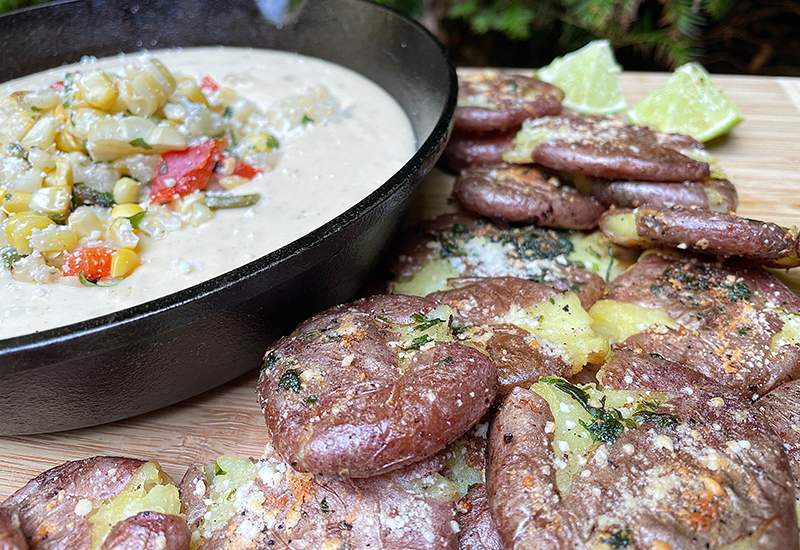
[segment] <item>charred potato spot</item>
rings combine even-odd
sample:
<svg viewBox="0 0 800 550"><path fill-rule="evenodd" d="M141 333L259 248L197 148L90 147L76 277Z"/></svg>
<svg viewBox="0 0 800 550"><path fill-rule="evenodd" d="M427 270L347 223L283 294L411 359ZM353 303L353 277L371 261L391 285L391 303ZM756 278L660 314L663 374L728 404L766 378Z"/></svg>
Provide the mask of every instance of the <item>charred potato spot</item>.
<svg viewBox="0 0 800 550"><path fill-rule="evenodd" d="M678 330L681 326L674 321L664 309L640 306L636 304L620 302L613 300L599 300L589 309L589 314L594 321L593 326L595 332L602 335L613 345L627 340L630 336L650 330L663 332L663 328Z"/></svg>
<svg viewBox="0 0 800 550"><path fill-rule="evenodd" d="M556 483L560 493L565 496L569 494L572 481L584 468L591 453L601 445L614 443L619 435L626 429L635 429L645 422L651 422L657 427L673 427L681 422L677 416L654 412L670 398L665 392L598 390L595 384L576 386L559 377L544 377L530 388L547 402L554 420L553 441L554 465L556 469Z"/></svg>

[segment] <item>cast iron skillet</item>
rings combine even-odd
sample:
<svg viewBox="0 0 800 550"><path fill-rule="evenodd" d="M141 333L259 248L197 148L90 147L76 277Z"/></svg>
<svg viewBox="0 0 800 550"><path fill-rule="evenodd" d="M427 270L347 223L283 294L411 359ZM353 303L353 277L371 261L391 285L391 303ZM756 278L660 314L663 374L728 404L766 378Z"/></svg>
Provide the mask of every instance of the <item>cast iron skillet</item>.
<svg viewBox="0 0 800 550"><path fill-rule="evenodd" d="M32 335L0 341L0 434L8 435L62 430L109 422L159 408L208 390L258 366L269 341L291 331L298 321L316 311L353 298L400 225L419 182L437 160L449 135L457 90L455 73L438 43L418 25L383 7L356 0L169 0L69 0L0 17L0 82L79 60L83 55L106 56L124 52L180 46L223 45L289 50L331 61L358 71L387 89L406 110L418 139L418 151L391 179L354 207L303 238L231 272L185 290L121 312Z"/></svg>

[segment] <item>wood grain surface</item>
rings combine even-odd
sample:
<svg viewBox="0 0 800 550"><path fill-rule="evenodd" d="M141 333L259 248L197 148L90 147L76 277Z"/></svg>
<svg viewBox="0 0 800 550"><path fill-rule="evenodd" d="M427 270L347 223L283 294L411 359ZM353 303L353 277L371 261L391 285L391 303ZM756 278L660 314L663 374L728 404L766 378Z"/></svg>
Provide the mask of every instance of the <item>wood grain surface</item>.
<svg viewBox="0 0 800 550"><path fill-rule="evenodd" d="M102 454L158 460L169 474L179 480L189 465L198 462L209 463L218 455L260 456L266 439L264 423L254 392L257 373L253 372L212 391L171 407L123 421L74 431L32 436L0 437L0 501L40 472L66 461ZM784 78L715 76L714 78L740 108L746 120L727 136L707 144L710 152L721 159L721 164L738 189L740 200L739 215L771 221L787 226L800 225L800 79ZM435 170L426 178L409 218L410 223L455 208L447 201L453 177ZM628 73L622 75L623 91L630 106L653 90L667 77L663 74ZM796 291L800 290L800 269L778 273Z"/></svg>

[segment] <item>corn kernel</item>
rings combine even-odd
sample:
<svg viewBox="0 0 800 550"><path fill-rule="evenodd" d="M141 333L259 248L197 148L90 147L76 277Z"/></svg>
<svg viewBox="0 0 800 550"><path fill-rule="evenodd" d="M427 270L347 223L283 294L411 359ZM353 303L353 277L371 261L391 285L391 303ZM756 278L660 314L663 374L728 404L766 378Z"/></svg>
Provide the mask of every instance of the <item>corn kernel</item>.
<svg viewBox="0 0 800 550"><path fill-rule="evenodd" d="M199 103L208 106L208 102L207 99L195 82L191 79L186 78L180 81L177 86L177 92L185 97L194 103Z"/></svg>
<svg viewBox="0 0 800 550"><path fill-rule="evenodd" d="M56 167L55 160L49 153L37 147L32 147L28 153L28 160L32 167L41 171L51 171Z"/></svg>
<svg viewBox="0 0 800 550"><path fill-rule="evenodd" d="M224 189L229 190L233 189L249 181L248 179L241 176L231 175L229 176L225 176L219 179L219 183Z"/></svg>
<svg viewBox="0 0 800 550"><path fill-rule="evenodd" d="M39 119L30 129L20 141L20 144L27 150L35 146L45 150L54 143L59 120L50 116L46 116Z"/></svg>
<svg viewBox="0 0 800 550"><path fill-rule="evenodd" d="M233 157L225 157L222 162L220 162L218 167L215 171L222 176L229 176L233 174L235 170L236 164L236 159Z"/></svg>
<svg viewBox="0 0 800 550"><path fill-rule="evenodd" d="M215 215L214 211L213 211L204 204L200 203L193 204L190 212L189 223L192 227L197 227L213 219Z"/></svg>
<svg viewBox="0 0 800 550"><path fill-rule="evenodd" d="M7 212L12 213L16 213L30 210L30 205L31 193L17 191L13 192L8 192L4 193L0 205Z"/></svg>
<svg viewBox="0 0 800 550"><path fill-rule="evenodd" d="M73 174L72 165L66 157L58 157L55 162L55 171L52 175L48 174L45 178L45 187L58 187L67 189L71 194L73 183Z"/></svg>
<svg viewBox="0 0 800 550"><path fill-rule="evenodd" d="M80 206L73 211L69 217L68 226L84 237L91 235L94 231L102 232L105 228L103 223L89 206Z"/></svg>
<svg viewBox="0 0 800 550"><path fill-rule="evenodd" d="M115 184L113 190L114 201L119 205L130 203L135 203L138 197L140 188L139 184L135 179L128 177L121 177Z"/></svg>
<svg viewBox="0 0 800 550"><path fill-rule="evenodd" d="M111 269L111 277L124 277L131 273L134 269L140 265L140 259L137 253L129 249L123 248L116 251L112 256Z"/></svg>
<svg viewBox="0 0 800 550"><path fill-rule="evenodd" d="M113 106L117 98L117 91L114 85L108 76L103 71L94 71L83 77L79 82L78 86L82 94L85 101L92 106L100 109L107 110Z"/></svg>
<svg viewBox="0 0 800 550"><path fill-rule="evenodd" d="M5 231L6 239L9 244L13 245L20 254L31 254L33 251L28 240L33 229L42 229L55 224L51 219L39 213L32 211L26 211L11 215L5 225Z"/></svg>
<svg viewBox="0 0 800 550"><path fill-rule="evenodd" d="M67 153L76 152L84 152L85 148L83 142L76 136L72 133L66 130L62 130L56 134L55 142L59 150Z"/></svg>
<svg viewBox="0 0 800 550"><path fill-rule="evenodd" d="M111 211L111 220L122 217L128 218L137 214L144 210L137 204L133 203L128 203L126 204L120 204L113 207Z"/></svg>
<svg viewBox="0 0 800 550"><path fill-rule="evenodd" d="M32 194L30 201L30 209L47 215L54 219L60 219L66 221L72 196L71 191L63 187L45 187Z"/></svg>
<svg viewBox="0 0 800 550"><path fill-rule="evenodd" d="M126 217L117 217L111 223L108 230L109 234L119 247L133 249L138 245L139 239L133 228L130 220Z"/></svg>
<svg viewBox="0 0 800 550"><path fill-rule="evenodd" d="M64 227L56 225L52 225L42 230L33 230L28 240L34 250L44 253L53 252L59 252L74 248L77 244L80 237L78 233L69 227Z"/></svg>

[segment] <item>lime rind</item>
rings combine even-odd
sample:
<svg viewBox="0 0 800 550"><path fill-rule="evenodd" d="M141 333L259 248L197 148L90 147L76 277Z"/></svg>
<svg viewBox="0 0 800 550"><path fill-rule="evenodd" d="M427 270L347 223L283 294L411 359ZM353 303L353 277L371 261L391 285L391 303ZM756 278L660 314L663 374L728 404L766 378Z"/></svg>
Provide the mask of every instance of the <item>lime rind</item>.
<svg viewBox="0 0 800 550"><path fill-rule="evenodd" d="M726 133L743 120L741 113L736 106L712 80L710 76L701 65L691 62L678 68L664 84L644 99L628 112L629 119L634 123L649 124L663 132L688 134L703 143Z"/></svg>
<svg viewBox="0 0 800 550"><path fill-rule="evenodd" d="M622 93L618 77L621 70L614 57L612 48L607 40L596 40L576 51L554 60L551 64L538 70L537 77L562 89L565 94L563 105L582 114L611 114L624 110L626 106Z"/></svg>

